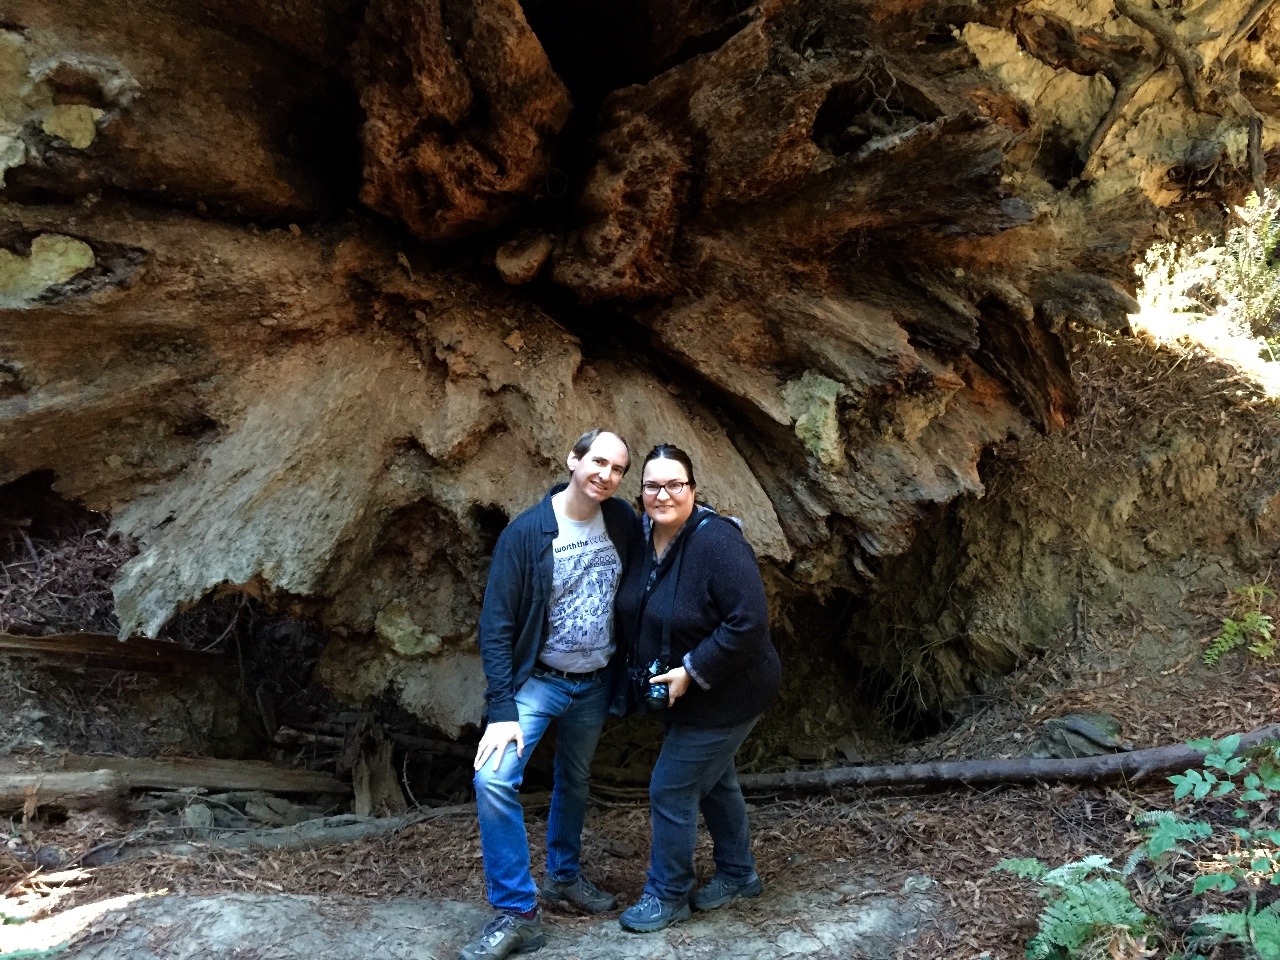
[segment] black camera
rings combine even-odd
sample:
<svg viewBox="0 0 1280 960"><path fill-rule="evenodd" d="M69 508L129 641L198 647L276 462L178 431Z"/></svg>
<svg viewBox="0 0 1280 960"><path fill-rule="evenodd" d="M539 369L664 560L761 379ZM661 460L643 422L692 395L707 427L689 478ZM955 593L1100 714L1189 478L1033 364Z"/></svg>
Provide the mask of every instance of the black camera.
<svg viewBox="0 0 1280 960"><path fill-rule="evenodd" d="M637 696L640 704L644 709L655 712L664 709L668 706L668 690L670 686L666 683L654 684L650 682L652 678L667 673L668 669L661 659L654 659L644 668L636 671Z"/></svg>

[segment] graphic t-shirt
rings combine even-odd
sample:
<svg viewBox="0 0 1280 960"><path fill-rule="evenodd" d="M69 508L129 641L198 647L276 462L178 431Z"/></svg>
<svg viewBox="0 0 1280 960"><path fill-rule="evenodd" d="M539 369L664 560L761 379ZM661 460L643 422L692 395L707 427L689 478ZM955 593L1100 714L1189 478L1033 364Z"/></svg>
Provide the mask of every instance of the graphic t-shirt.
<svg viewBox="0 0 1280 960"><path fill-rule="evenodd" d="M621 570L621 559L607 532L602 512L598 511L589 521L575 521L564 515L559 497L552 500L558 524L558 533L553 543L553 580L549 616L548 638L539 658L546 665L562 671L577 673L594 671L607 665L614 648L612 634L613 605Z"/></svg>

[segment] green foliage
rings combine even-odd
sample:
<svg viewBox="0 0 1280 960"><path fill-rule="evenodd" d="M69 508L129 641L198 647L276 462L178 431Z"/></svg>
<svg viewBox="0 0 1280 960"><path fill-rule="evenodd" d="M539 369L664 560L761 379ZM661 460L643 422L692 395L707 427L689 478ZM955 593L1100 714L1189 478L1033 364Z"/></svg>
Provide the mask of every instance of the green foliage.
<svg viewBox="0 0 1280 960"><path fill-rule="evenodd" d="M1276 262L1280 236L1280 195L1266 190L1262 196L1251 195L1242 206L1232 208L1232 224L1219 242L1200 236L1184 243L1154 243L1136 269L1149 305L1160 311L1203 319L1213 318L1244 333L1264 339L1280 334L1277 316L1280 312L1280 263Z"/></svg>
<svg viewBox="0 0 1280 960"><path fill-rule="evenodd" d="M1248 910L1204 915L1198 919L1193 927L1193 935L1207 946L1224 940L1234 941L1263 960L1280 960L1280 903L1274 903L1262 910L1257 910L1256 897L1251 897Z"/></svg>
<svg viewBox="0 0 1280 960"><path fill-rule="evenodd" d="M1254 584L1238 588L1232 592L1234 616L1223 619L1220 633L1213 640L1202 656L1204 663L1213 666L1224 655L1235 648L1243 646L1262 659L1269 659L1276 651L1277 643L1272 615L1263 612L1262 608L1265 601L1275 594L1270 588L1262 584Z"/></svg>
<svg viewBox="0 0 1280 960"><path fill-rule="evenodd" d="M1194 739L1187 745L1205 752L1203 769L1186 771L1168 778L1175 786L1174 800L1202 801L1208 797L1223 797L1235 793L1239 805L1233 812L1234 819L1251 822L1248 826L1237 826L1225 832L1236 841L1217 861L1221 869L1199 874L1193 882L1192 894L1198 896L1210 891L1230 892L1251 875L1259 881L1280 885L1280 854L1277 850L1280 831L1269 826L1266 819L1273 788L1280 787L1280 770L1276 766L1276 745L1264 746L1253 759L1237 755L1240 739L1237 734L1219 741ZM1214 831L1205 821L1186 821L1171 813L1162 813L1151 819L1156 826L1148 835L1146 850L1153 860L1182 842L1212 837ZM1258 766L1256 771L1248 770L1251 764Z"/></svg>
<svg viewBox="0 0 1280 960"><path fill-rule="evenodd" d="M1232 208L1237 225L1228 230L1216 258L1218 270L1218 295L1232 304L1239 319L1256 335L1280 332L1276 325L1277 313L1280 309L1280 266L1276 261L1277 246L1280 242L1280 194L1265 190L1262 196L1251 195L1242 207Z"/></svg>
<svg viewBox="0 0 1280 960"><path fill-rule="evenodd" d="M1244 770L1248 761L1235 755L1239 745L1240 736L1234 735L1219 742L1206 739L1188 741L1188 746L1205 753L1202 770L1189 769L1182 774L1174 775L1168 778L1175 786L1174 800L1179 802L1189 795L1195 800L1201 800L1210 795L1221 798L1237 788L1232 779ZM1224 775L1224 779L1219 779L1214 770Z"/></svg>
<svg viewBox="0 0 1280 960"><path fill-rule="evenodd" d="M1137 814L1135 820L1144 840L1131 853L1122 872L1114 869L1109 858L1097 854L1051 870L1035 858L1003 860L996 868L1035 882L1048 904L1040 916L1038 932L1027 945L1028 960L1068 960L1103 955L1109 945L1113 956L1126 937L1143 950L1146 937L1158 935L1162 922L1143 911L1127 885L1140 863L1149 862L1153 873L1140 887L1144 903L1162 904L1179 897L1217 897L1257 890L1264 883L1280 887L1280 821L1275 800L1280 792L1280 742L1270 742L1240 755L1240 736L1190 741L1188 745L1204 753L1201 766L1170 777L1181 812L1158 810ZM1200 957L1199 949L1230 941L1242 946L1246 957L1280 960L1280 903L1257 911L1255 898L1247 911L1203 913L1190 928L1186 953L1166 952L1165 957ZM1235 800L1234 826L1221 826L1223 797Z"/></svg>
<svg viewBox="0 0 1280 960"><path fill-rule="evenodd" d="M1026 946L1027 960L1068 960L1082 956L1093 945L1110 941L1120 931L1132 937L1141 936L1151 918L1135 904L1108 858L1095 855L1049 870L1036 859L1004 860L995 868L1038 881L1041 886L1039 893L1049 902L1039 917L1039 930Z"/></svg>

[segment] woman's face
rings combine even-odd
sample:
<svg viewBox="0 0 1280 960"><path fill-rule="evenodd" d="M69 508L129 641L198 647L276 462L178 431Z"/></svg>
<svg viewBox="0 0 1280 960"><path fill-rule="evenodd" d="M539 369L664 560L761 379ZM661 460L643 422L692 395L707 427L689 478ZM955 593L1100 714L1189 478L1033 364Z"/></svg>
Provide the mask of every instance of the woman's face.
<svg viewBox="0 0 1280 960"><path fill-rule="evenodd" d="M653 523L664 528L677 529L688 519L694 510L695 489L688 481L688 474L684 466L677 461L666 459L653 459L645 466L642 478L642 501L647 514ZM672 491L679 486L679 492Z"/></svg>

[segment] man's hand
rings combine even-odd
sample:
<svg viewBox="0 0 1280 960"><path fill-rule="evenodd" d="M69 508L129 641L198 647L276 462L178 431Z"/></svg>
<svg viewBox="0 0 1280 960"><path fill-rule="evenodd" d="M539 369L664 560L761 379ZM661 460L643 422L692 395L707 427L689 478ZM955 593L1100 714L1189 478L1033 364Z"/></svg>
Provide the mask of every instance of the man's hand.
<svg viewBox="0 0 1280 960"><path fill-rule="evenodd" d="M660 675L654 677L650 680L651 684L668 683L668 706L673 706L677 699L687 691L691 682L688 672L684 667L680 666Z"/></svg>
<svg viewBox="0 0 1280 960"><path fill-rule="evenodd" d="M474 762L474 769L478 771L492 754L494 761L492 769L496 772L499 767L507 744L515 741L517 756L522 757L524 748L523 733L517 720L488 723L479 744Z"/></svg>

